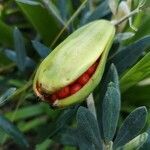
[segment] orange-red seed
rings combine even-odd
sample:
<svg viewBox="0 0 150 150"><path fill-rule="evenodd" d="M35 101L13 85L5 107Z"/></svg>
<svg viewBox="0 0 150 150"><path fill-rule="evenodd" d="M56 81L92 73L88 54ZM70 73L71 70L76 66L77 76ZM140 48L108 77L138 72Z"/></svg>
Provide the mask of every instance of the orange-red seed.
<svg viewBox="0 0 150 150"><path fill-rule="evenodd" d="M70 92L70 90L68 86L67 86L63 88L57 92L58 98L61 99L66 97L69 96Z"/></svg>
<svg viewBox="0 0 150 150"><path fill-rule="evenodd" d="M88 74L86 73L82 74L78 79L77 82L81 85L83 86L84 85L88 82L90 78Z"/></svg>
<svg viewBox="0 0 150 150"><path fill-rule="evenodd" d="M89 69L85 72L88 73L90 75L92 75L95 71L98 64L96 61L90 68L89 66Z"/></svg>

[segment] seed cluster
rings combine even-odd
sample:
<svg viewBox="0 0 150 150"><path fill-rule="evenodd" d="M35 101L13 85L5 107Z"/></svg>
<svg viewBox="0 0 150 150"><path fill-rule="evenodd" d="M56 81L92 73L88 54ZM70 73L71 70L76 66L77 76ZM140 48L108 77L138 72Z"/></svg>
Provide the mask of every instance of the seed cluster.
<svg viewBox="0 0 150 150"><path fill-rule="evenodd" d="M73 94L74 94L82 88L89 80L94 73L98 65L98 61L96 61L93 65L89 67L87 71L82 74L78 79L69 85L64 87L58 91L52 94L50 99L53 103L56 99L60 99L60 100L67 97L72 95Z"/></svg>

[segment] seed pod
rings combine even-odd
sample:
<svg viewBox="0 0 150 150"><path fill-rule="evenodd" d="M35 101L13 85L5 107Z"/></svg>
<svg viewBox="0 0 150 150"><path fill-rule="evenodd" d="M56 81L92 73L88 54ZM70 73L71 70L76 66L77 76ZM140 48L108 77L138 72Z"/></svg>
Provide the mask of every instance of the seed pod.
<svg viewBox="0 0 150 150"><path fill-rule="evenodd" d="M64 107L83 101L94 89L100 81L105 67L107 56L113 40L115 33L115 27L109 21L103 20L99 20L90 23L80 28L73 33L67 38L50 53L43 61L40 65L35 76L33 87L36 94L38 96L43 100L47 101L54 107Z"/></svg>

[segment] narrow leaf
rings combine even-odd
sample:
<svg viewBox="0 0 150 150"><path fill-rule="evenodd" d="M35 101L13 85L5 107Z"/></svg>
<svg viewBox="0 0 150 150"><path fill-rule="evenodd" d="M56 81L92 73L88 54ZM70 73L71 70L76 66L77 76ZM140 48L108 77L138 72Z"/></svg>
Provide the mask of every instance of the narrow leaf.
<svg viewBox="0 0 150 150"><path fill-rule="evenodd" d="M130 88L132 86L136 84L146 78L150 77L150 64L149 59L150 61L150 52L148 53L136 64L121 78L121 91L123 92Z"/></svg>
<svg viewBox="0 0 150 150"><path fill-rule="evenodd" d="M77 116L76 117L77 121L77 125L78 129L79 130L81 135L85 137L88 141L95 145L95 148L101 150L102 150L102 144L100 135L99 131L98 124L93 114L87 109L83 107L80 107L77 112Z"/></svg>
<svg viewBox="0 0 150 150"><path fill-rule="evenodd" d="M11 50L7 49L6 51L5 49L5 53L8 58L14 62L17 63L17 56L16 52L15 52ZM26 69L27 68L34 69L35 65L35 63L32 59L27 56L26 56L24 64Z"/></svg>
<svg viewBox="0 0 150 150"><path fill-rule="evenodd" d="M80 150L86 150L84 149L89 150L95 150L95 149L94 145L89 142L81 133L80 135L80 130L77 128L73 129L75 128L68 128L70 127L66 128L65 130L61 131L63 135L62 136L61 140L59 141L63 144L73 146L79 147Z"/></svg>
<svg viewBox="0 0 150 150"><path fill-rule="evenodd" d="M17 0L15 1L19 2L30 5L39 5L40 3L41 2L37 2L32 0Z"/></svg>
<svg viewBox="0 0 150 150"><path fill-rule="evenodd" d="M76 146L77 148L78 144L79 137L77 129L67 127L66 129L62 131L62 136L60 140L60 144L61 143L65 145Z"/></svg>
<svg viewBox="0 0 150 150"><path fill-rule="evenodd" d="M147 111L146 107L140 107L136 109L132 112L130 114L125 120L118 132L116 138L114 142L114 147L116 148L122 146L127 143L135 137L143 128L145 124L147 115Z"/></svg>
<svg viewBox="0 0 150 150"><path fill-rule="evenodd" d="M148 136L146 142L145 141L144 145L141 145L143 146L139 149L142 150L149 150L150 142L150 129L147 130Z"/></svg>
<svg viewBox="0 0 150 150"><path fill-rule="evenodd" d="M64 21L66 21L68 18L68 5L69 1L63 0L57 0L57 5L59 9L60 13L61 16Z"/></svg>
<svg viewBox="0 0 150 150"><path fill-rule="evenodd" d="M130 38L134 36L135 34L132 32L125 32L123 33L118 33L115 38L115 42L121 42Z"/></svg>
<svg viewBox="0 0 150 150"><path fill-rule="evenodd" d="M16 88L9 88L0 98L0 106L4 105L15 92L16 90Z"/></svg>
<svg viewBox="0 0 150 150"><path fill-rule="evenodd" d="M31 2L28 1L30 0L25 1L27 0L16 0L16 2L23 12L26 17L36 30L40 35L44 41L47 45L51 45L50 44L57 35L59 32L61 28L61 26L58 22L58 21L53 14L50 14L47 9L44 8L41 3L33 1ZM52 29L49 29L50 28Z"/></svg>
<svg viewBox="0 0 150 150"><path fill-rule="evenodd" d="M70 122L72 118L75 114L77 110L78 106L73 107L75 108L71 108L64 111L60 116L55 123L55 125L53 129L53 131L50 131L49 136L50 137L54 136L54 134L58 133L62 128Z"/></svg>
<svg viewBox="0 0 150 150"><path fill-rule="evenodd" d="M110 12L111 14L110 9L108 5L108 2L106 1L104 1L98 6L97 7L89 16L84 19L84 22L82 19L82 24L85 24L92 21L99 19L109 14Z"/></svg>
<svg viewBox="0 0 150 150"><path fill-rule="evenodd" d="M16 63L20 71L24 71L25 70L26 56L26 51L23 37L20 31L16 28L15 28L13 33L14 39L14 43L16 54Z"/></svg>
<svg viewBox="0 0 150 150"><path fill-rule="evenodd" d="M115 66L113 65L115 64L111 64L111 65L108 70L103 76L102 80L98 87L94 90L94 97L97 108L100 108L98 109L97 110L97 117L99 125L99 126L101 133L101 135L104 139L104 136L102 134L103 134L102 123L102 109L103 111L102 105L103 101L102 101L104 98L107 88L108 84L111 82L115 83L116 88L119 89L119 85L118 74Z"/></svg>
<svg viewBox="0 0 150 150"><path fill-rule="evenodd" d="M60 25L64 26L65 24L65 23L62 19L59 13L59 11L55 5L54 5L52 1L47 0L43 0L42 2L46 9L48 10L49 14L53 15L57 21L59 24L60 22Z"/></svg>
<svg viewBox="0 0 150 150"><path fill-rule="evenodd" d="M113 85L115 84L111 82L108 86L103 102L103 106L102 107L103 111L102 115L103 114L102 118L103 128L103 132L105 141L108 142L112 141L115 133L118 121L120 110L120 94L119 89L118 89Z"/></svg>
<svg viewBox="0 0 150 150"><path fill-rule="evenodd" d="M42 58L45 58L50 52L51 51L50 48L49 48L43 44L37 41L32 41L32 44L35 49Z"/></svg>
<svg viewBox="0 0 150 150"><path fill-rule="evenodd" d="M122 147L117 149L118 150L136 150L140 148L146 141L148 137L148 135L145 131L145 133L143 133L139 135L126 144Z"/></svg>
<svg viewBox="0 0 150 150"><path fill-rule="evenodd" d="M145 50L149 47L150 47L150 36L145 36L145 37L139 40L128 46L121 49L114 54L109 61L109 63L114 63L117 68L119 75L123 73L123 72L134 64L139 58Z"/></svg>
<svg viewBox="0 0 150 150"><path fill-rule="evenodd" d="M23 134L7 119L3 116L1 114L0 117L0 128L2 128L5 132L11 136L20 147L28 149L26 148L29 148L29 145Z"/></svg>
<svg viewBox="0 0 150 150"><path fill-rule="evenodd" d="M30 118L36 116L40 115L45 113L46 107L48 105L44 104L35 104L37 105L32 105L24 107L18 109L15 115L15 117L14 121L17 121ZM5 116L9 119L11 119L13 114L15 113L14 111L10 111L6 113ZM54 115L53 111L51 109L50 113L51 111L51 115Z"/></svg>
<svg viewBox="0 0 150 150"><path fill-rule="evenodd" d="M11 27L6 24L0 19L0 43L1 43L7 46L11 46L12 48L13 44L13 31Z"/></svg>

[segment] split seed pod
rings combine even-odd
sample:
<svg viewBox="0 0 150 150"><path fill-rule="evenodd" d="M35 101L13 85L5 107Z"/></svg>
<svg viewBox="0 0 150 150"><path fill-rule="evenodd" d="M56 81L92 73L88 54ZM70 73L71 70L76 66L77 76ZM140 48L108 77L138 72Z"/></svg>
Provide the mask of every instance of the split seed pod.
<svg viewBox="0 0 150 150"><path fill-rule="evenodd" d="M104 20L99 20L90 23L80 28L73 33L60 44L43 60L38 69L35 76L33 87L36 94L38 96L43 100L48 102L54 107L65 107L73 104L78 103L86 99L86 98L94 89L99 83L103 74L105 66L108 53L113 41L115 33L115 26L108 21Z"/></svg>

